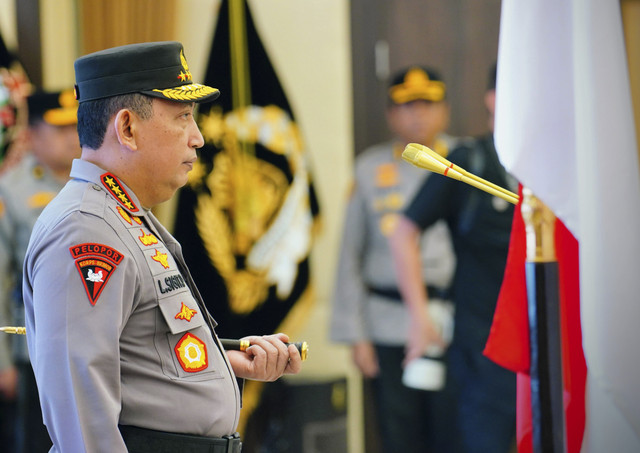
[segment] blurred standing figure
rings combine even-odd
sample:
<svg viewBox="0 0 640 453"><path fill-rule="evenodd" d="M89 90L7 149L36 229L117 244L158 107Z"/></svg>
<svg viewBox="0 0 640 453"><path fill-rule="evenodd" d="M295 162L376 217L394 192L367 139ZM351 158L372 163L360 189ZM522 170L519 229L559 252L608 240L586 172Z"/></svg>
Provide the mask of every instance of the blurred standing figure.
<svg viewBox="0 0 640 453"><path fill-rule="evenodd" d="M506 264L514 207L507 202L454 179L436 175L424 183L401 217L391 239L393 255L399 278L398 282L411 316L407 354L407 361L420 356L427 346L440 341L438 332L424 307L431 303L431 297L422 290L422 276L418 271L422 257L415 243L422 231L443 220L447 222L456 251L457 265L452 287L453 300L455 305L455 324L454 335L448 351L448 366L455 385L459 403L456 429L463 444L465 453L507 453L515 436L516 382L515 374L497 365L482 355L489 333ZM493 118L495 106L495 66L491 71L485 102L489 115L490 134L464 142L450 154L449 160L470 172L502 187L515 189L517 183L505 170L498 159L493 141Z"/></svg>
<svg viewBox="0 0 640 453"><path fill-rule="evenodd" d="M60 92L36 92L27 98L28 114L27 138L30 152L23 157L19 163L0 177L0 247L7 260L0 260L0 276L2 283L0 294L0 307L4 313L3 324L24 325L24 307L22 297L22 267L31 231L40 213L48 203L62 188L68 179L73 159L80 156L80 147L76 129L77 102L72 90ZM24 336L4 336L0 356L7 356L9 339L12 343L13 369L18 371L18 416L17 451L28 453L47 452L52 445L43 423L36 384L30 363Z"/></svg>
<svg viewBox="0 0 640 453"><path fill-rule="evenodd" d="M365 378L373 379L379 427L385 453L437 452L448 451L446 433L453 404L447 404L448 393L412 389L402 384L403 364L410 317L398 290L388 239L396 226L399 215L429 174L404 162L400 156L406 145L412 142L423 144L446 156L454 140L444 134L449 122L449 107L446 101L446 85L435 70L414 66L401 71L392 80L388 92L387 122L394 135L393 140L370 147L356 157L354 185L347 208L332 310L331 337L333 341L351 344L353 361ZM446 225L442 222L433 226L422 236L420 249L423 254L425 284L434 298L445 296L453 274L455 260Z"/></svg>

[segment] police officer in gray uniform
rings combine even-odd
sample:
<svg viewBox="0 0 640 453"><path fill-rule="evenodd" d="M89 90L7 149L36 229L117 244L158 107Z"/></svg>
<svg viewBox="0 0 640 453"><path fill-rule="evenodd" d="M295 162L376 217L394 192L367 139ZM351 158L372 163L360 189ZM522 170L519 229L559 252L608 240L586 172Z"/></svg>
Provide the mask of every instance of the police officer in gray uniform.
<svg viewBox="0 0 640 453"><path fill-rule="evenodd" d="M28 125L25 132L29 150L18 163L0 177L0 248L7 260L0 260L0 279L5 280L0 287L0 305L4 314L2 325L24 325L24 307L22 299L22 269L31 231L38 217L48 202L52 200L68 180L73 159L80 156L80 148L76 128L77 102L71 89L63 91L51 92L37 91L27 97ZM2 346L0 353L0 363L10 359L18 371L18 407L17 452L39 453L48 451L51 444L42 420L36 385L27 351L26 339L22 336L1 335L0 340ZM7 344L12 341L11 355Z"/></svg>
<svg viewBox="0 0 640 453"><path fill-rule="evenodd" d="M182 256L181 247L153 215L149 208L169 199L186 181L203 141L193 116L195 103L213 100L220 94L217 89L193 82L180 42L161 42L123 46L90 54L76 60L76 94L79 101L78 130L83 155L73 163L70 182L46 208L34 228L25 262L24 291L28 345L42 401L44 420L54 443L53 452L240 452L240 443L235 432L239 416L241 396L237 377L269 381L301 369L301 355L285 334L246 337L252 345L245 351L224 351L215 333L216 322L207 311Z"/></svg>
<svg viewBox="0 0 640 453"><path fill-rule="evenodd" d="M379 425L384 451L405 453L432 451L429 447L444 430L438 428L438 420L446 425L445 409L438 407L439 395L408 388L402 383L404 351L409 323L408 312L397 289L396 276L388 240L396 225L399 215L429 174L403 161L400 155L409 142L423 143L445 156L455 139L444 134L449 118L449 109L446 99L446 86L435 69L413 66L401 71L392 78L388 93L387 121L394 135L394 140L369 147L356 157L354 184L347 207L333 299L330 336L332 340L349 344L352 348L353 361L365 378L372 378ZM426 231L421 240L421 249L424 259L424 281L434 299L446 297L455 266L455 258L446 226L443 222Z"/></svg>

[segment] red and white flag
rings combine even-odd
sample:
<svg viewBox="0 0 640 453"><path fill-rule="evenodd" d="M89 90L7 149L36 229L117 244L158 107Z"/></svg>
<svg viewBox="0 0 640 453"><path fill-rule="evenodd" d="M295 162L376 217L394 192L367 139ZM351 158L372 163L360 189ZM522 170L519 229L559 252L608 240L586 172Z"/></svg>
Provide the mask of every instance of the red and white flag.
<svg viewBox="0 0 640 453"><path fill-rule="evenodd" d="M579 282L582 340L587 366L586 423L582 452L640 452L640 330L636 327L640 316L640 279L635 264L640 252L640 184L637 148L623 37L619 0L503 0L499 46L495 137L498 154L505 167L546 204L567 227L579 242Z"/></svg>

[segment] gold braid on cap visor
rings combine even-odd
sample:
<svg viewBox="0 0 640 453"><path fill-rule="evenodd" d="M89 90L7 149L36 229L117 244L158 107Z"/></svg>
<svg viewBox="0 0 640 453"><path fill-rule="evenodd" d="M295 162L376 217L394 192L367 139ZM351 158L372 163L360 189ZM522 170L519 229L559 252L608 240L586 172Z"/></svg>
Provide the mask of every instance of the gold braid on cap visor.
<svg viewBox="0 0 640 453"><path fill-rule="evenodd" d="M196 100L220 91L211 87L199 84L190 84L173 88L169 88L161 90L156 88L152 91L161 93L166 98L174 100L185 101Z"/></svg>

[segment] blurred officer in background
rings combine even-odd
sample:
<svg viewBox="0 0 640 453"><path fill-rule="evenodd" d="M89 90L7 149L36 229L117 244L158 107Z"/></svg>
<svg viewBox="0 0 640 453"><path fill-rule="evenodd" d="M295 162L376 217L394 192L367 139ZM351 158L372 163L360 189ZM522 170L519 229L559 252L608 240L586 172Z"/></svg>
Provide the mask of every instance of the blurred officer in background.
<svg viewBox="0 0 640 453"><path fill-rule="evenodd" d="M506 201L458 181L439 175L433 175L423 184L400 218L391 240L393 255L399 278L398 282L411 316L407 354L407 361L417 357L430 345L442 340L433 319L424 308L433 303L431 295L423 290L422 277L419 271L423 258L415 243L421 232L444 220L448 225L456 251L457 265L452 287L453 300L455 305L455 325L453 338L448 351L448 364L458 399L458 412L456 428L465 453L506 453L510 449L515 435L516 375L483 356L483 350L489 334L506 264L514 207ZM495 65L491 71L485 96L490 132L483 136L465 141L451 153L449 160L466 170L499 186L515 190L518 183L505 170L498 158L493 141L493 122L495 107Z"/></svg>
<svg viewBox="0 0 640 453"><path fill-rule="evenodd" d="M454 141L444 133L449 123L449 106L446 100L446 86L439 74L433 69L412 65L393 77L388 89L387 122L394 136L392 140L372 146L356 156L354 182L347 208L333 300L330 338L334 341L351 344L353 361L364 377L372 379L379 427L385 453L437 452L450 451L446 434L451 423L452 404L447 392L418 390L405 386L402 381L409 315L398 290L388 239L396 226L399 215L429 174L403 161L401 155L406 145L413 142L423 144L446 156ZM446 299L455 264L455 259L446 225L442 222L428 229L419 241L424 260L424 283L434 299Z"/></svg>
<svg viewBox="0 0 640 453"><path fill-rule="evenodd" d="M0 247L8 260L0 262L0 276L2 283L0 294L0 306L5 314L2 325L24 325L24 306L22 298L22 267L31 231L40 213L62 188L68 179L73 159L80 156L80 147L76 129L77 102L72 89L60 92L50 92L38 91L27 97L28 121L26 136L28 151L19 162L0 177ZM18 408L17 451L32 453L47 452L51 445L46 429L43 424L36 385L28 355L25 337L3 335L1 356L6 357L9 349L7 343L12 342L13 365L18 372Z"/></svg>

